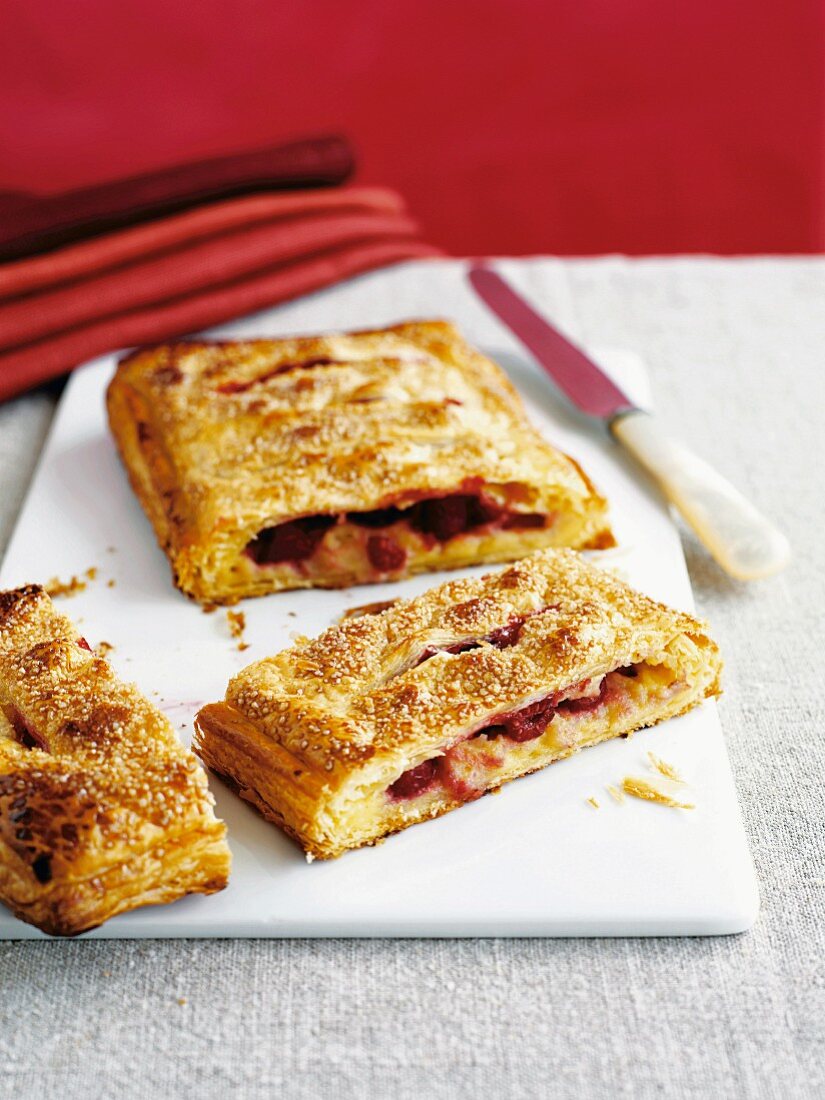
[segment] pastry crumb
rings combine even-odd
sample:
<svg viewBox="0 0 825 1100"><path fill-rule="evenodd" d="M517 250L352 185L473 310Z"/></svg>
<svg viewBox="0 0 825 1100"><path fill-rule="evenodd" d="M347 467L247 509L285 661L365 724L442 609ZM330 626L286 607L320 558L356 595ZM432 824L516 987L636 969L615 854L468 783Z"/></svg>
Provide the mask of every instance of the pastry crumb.
<svg viewBox="0 0 825 1100"><path fill-rule="evenodd" d="M95 652L101 657L106 658L110 653L114 651L115 647L112 643L104 640L100 640L95 647Z"/></svg>
<svg viewBox="0 0 825 1100"><path fill-rule="evenodd" d="M647 755L652 767L662 775L671 780L677 783L685 783L685 781L676 768L655 755L654 753L649 751Z"/></svg>
<svg viewBox="0 0 825 1100"><path fill-rule="evenodd" d="M245 613L226 610L226 616L231 636L238 641L237 649L242 652L249 648L249 644L245 641L243 636L246 626Z"/></svg>
<svg viewBox="0 0 825 1100"><path fill-rule="evenodd" d="M68 581L62 581L56 576L50 579L44 587L46 592L51 598L70 597L86 589L87 583L74 574Z"/></svg>
<svg viewBox="0 0 825 1100"><path fill-rule="evenodd" d="M600 806L597 800L593 796L589 796L585 801L595 809L599 809Z"/></svg>
<svg viewBox="0 0 825 1100"><path fill-rule="evenodd" d="M626 776L622 782L622 790L628 795L643 800L651 801L671 808L694 809L694 805L676 800L655 786L648 780L640 777Z"/></svg>
<svg viewBox="0 0 825 1100"><path fill-rule="evenodd" d="M613 785L606 785L606 789L615 802L622 804L625 798L624 793Z"/></svg>
<svg viewBox="0 0 825 1100"><path fill-rule="evenodd" d="M201 605L201 609L204 614L212 614L218 609L219 605L215 603L206 603Z"/></svg>
<svg viewBox="0 0 825 1100"><path fill-rule="evenodd" d="M339 621L344 621L369 615L379 614L384 611L394 606L399 601L396 599L384 601L378 601L350 608L341 615Z"/></svg>
<svg viewBox="0 0 825 1100"><path fill-rule="evenodd" d="M186 997L178 997L177 1000L177 1004L181 1006L185 1006L189 1003Z"/></svg>
<svg viewBox="0 0 825 1100"><path fill-rule="evenodd" d="M73 574L68 581L63 581L57 576L53 577L43 586L50 598L71 597L85 590L89 581L96 580L98 573L97 567L93 566L84 571L83 578Z"/></svg>
<svg viewBox="0 0 825 1100"><path fill-rule="evenodd" d="M114 578L110 578L107 582L107 587L109 588L113 588L116 586L116 582Z"/></svg>

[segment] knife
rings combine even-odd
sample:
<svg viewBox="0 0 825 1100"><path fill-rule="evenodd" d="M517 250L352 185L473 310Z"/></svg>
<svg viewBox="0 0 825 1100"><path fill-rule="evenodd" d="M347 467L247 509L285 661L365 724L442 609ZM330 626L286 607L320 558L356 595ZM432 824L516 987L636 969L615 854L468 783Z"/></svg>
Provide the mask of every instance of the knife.
<svg viewBox="0 0 825 1100"><path fill-rule="evenodd" d="M610 432L655 479L666 498L675 506L720 566L739 580L751 580L769 576L785 568L791 553L787 538L730 483L682 443L670 436L655 416L636 407L585 353L540 316L499 274L483 264L473 264L467 276L475 292L524 345L567 397L583 412L604 422Z"/></svg>

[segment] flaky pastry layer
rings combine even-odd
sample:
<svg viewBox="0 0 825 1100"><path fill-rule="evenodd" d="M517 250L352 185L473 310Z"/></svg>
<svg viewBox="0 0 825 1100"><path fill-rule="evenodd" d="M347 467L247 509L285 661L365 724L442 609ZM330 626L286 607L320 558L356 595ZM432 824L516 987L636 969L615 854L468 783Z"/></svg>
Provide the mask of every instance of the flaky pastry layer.
<svg viewBox="0 0 825 1100"><path fill-rule="evenodd" d="M203 602L227 602L288 588L339 587L484 562L509 561L547 545L598 548L613 545L605 502L576 463L546 442L530 425L518 396L501 369L471 347L447 322L421 321L376 331L276 340L180 343L141 350L120 362L107 397L111 427L133 487L153 525L181 590Z"/></svg>
<svg viewBox="0 0 825 1100"><path fill-rule="evenodd" d="M412 600L400 600L378 614L357 617L245 669L230 682L225 701L202 708L196 723L196 750L203 760L315 857L330 858L453 808L587 746L674 717L719 691L720 657L702 622L652 601L569 551L544 550L494 575L445 583Z"/></svg>
<svg viewBox="0 0 825 1100"><path fill-rule="evenodd" d="M205 775L196 758L180 744L168 720L135 687L120 682L106 661L93 653L70 621L56 610L42 587L34 585L0 593L0 899L20 918L53 935L76 935L134 907L175 900L189 893L212 893L226 886L230 864L224 824L215 818Z"/></svg>

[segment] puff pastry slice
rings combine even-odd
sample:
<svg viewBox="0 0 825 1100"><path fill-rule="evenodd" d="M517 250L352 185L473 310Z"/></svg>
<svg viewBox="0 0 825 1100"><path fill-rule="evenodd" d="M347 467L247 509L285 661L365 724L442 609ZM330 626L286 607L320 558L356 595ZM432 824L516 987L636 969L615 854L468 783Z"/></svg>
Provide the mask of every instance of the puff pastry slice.
<svg viewBox="0 0 825 1100"><path fill-rule="evenodd" d="M224 702L203 707L196 720L195 749L210 768L225 776L244 798L297 839L311 857L329 858L440 814L586 747L681 714L719 690L720 654L700 621L656 603L569 551L544 550L494 575L445 583L414 599L400 601L380 613L355 618L247 668L231 681Z"/></svg>
<svg viewBox="0 0 825 1100"><path fill-rule="evenodd" d="M93 928L114 915L144 905L172 901L192 892L212 893L226 886L230 863L224 824L215 818L205 774L194 755L181 746L168 720L135 688L119 681L106 661L94 654L69 620L57 611L42 588L34 585L0 593L0 898L18 917L53 935L74 935Z"/></svg>
<svg viewBox="0 0 825 1100"><path fill-rule="evenodd" d="M605 502L576 463L546 442L530 425L516 391L496 365L469 346L451 324L433 321L403 324L380 331L237 343L177 343L138 351L121 362L107 394L110 424L133 487L155 529L181 591L205 603L223 603L285 589L346 586L478 563L509 561L546 546L603 548L613 544Z"/></svg>

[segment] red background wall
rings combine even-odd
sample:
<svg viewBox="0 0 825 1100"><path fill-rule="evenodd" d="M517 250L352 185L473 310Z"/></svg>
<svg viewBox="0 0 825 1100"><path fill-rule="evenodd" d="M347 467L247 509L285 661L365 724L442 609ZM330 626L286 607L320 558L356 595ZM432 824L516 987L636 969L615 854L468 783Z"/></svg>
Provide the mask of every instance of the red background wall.
<svg viewBox="0 0 825 1100"><path fill-rule="evenodd" d="M433 241L455 252L536 252L811 251L825 248L823 122L823 3L819 0L329 0L288 4L280 0L177 0L7 0L0 10L0 186L49 191L185 159L324 130L349 134L361 153L361 181L390 184L404 193Z"/></svg>

